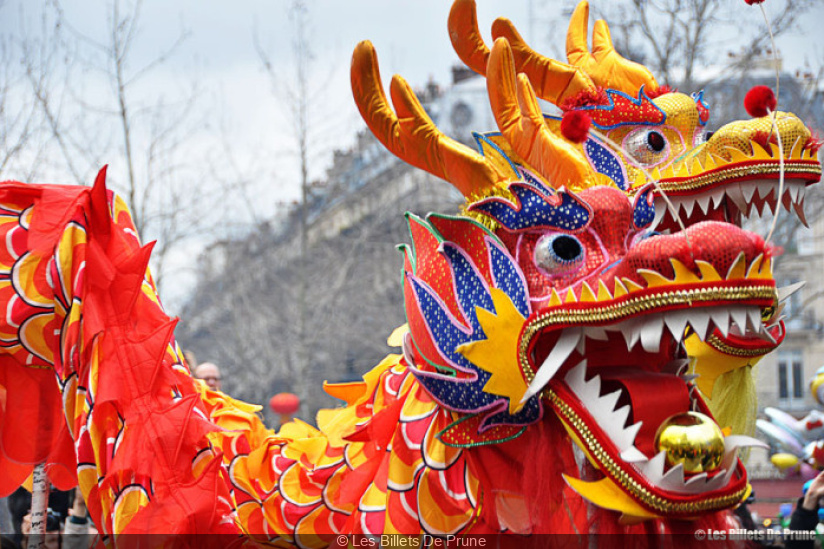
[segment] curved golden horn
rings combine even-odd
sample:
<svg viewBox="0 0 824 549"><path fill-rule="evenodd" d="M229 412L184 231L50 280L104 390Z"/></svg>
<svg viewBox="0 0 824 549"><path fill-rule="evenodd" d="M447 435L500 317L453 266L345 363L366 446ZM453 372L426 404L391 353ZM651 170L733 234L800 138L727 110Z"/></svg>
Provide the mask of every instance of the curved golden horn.
<svg viewBox="0 0 824 549"><path fill-rule="evenodd" d="M493 24L492 29L492 34L495 39L504 38L509 42L518 71L526 74L539 97L556 105L560 105L566 99L586 90L594 91L596 86L592 79L581 68L566 64L541 55L530 48L511 22L505 18L497 18Z"/></svg>
<svg viewBox="0 0 824 549"><path fill-rule="evenodd" d="M355 100L363 118L372 132L387 149L406 162L449 182L467 197L475 196L500 183L505 183L511 178L494 167L492 163L468 147L448 137L438 130L425 111L404 79L397 75L391 80L390 91L395 111L389 105L382 86L376 53L372 44L368 40L358 44L353 54L351 73L351 81Z"/></svg>
<svg viewBox="0 0 824 549"><path fill-rule="evenodd" d="M634 96L643 84L649 90L657 89L658 85L650 71L642 65L623 58L614 48L608 25L604 20L595 21L593 33L593 47L590 53L587 41L588 34L589 6L587 0L582 0L575 9L570 20L566 42L567 60L571 65L582 68L598 86L619 90Z"/></svg>
<svg viewBox="0 0 824 549"><path fill-rule="evenodd" d="M509 42L503 37L495 41L489 58L487 80L490 103L499 128L515 152L520 156L555 188L563 186L574 189L591 186L594 182L594 172L580 152L570 143L552 133L546 125L534 92L527 76L519 73L516 80L513 55Z"/></svg>
<svg viewBox="0 0 824 549"><path fill-rule="evenodd" d="M481 75L485 75L488 59L490 52L479 32L475 0L455 0L450 10L448 21L448 29L453 48L461 60L471 69Z"/></svg>
<svg viewBox="0 0 824 549"><path fill-rule="evenodd" d="M518 70L527 74L539 97L552 103L558 105L568 98L585 89L594 90L596 86L582 69L542 56L529 47L511 23L506 18L500 18L493 23L493 38L505 37L510 41ZM475 0L455 0L450 11L448 22L449 35L454 49L462 61L473 70L482 75L486 75L488 59L490 52L479 33Z"/></svg>

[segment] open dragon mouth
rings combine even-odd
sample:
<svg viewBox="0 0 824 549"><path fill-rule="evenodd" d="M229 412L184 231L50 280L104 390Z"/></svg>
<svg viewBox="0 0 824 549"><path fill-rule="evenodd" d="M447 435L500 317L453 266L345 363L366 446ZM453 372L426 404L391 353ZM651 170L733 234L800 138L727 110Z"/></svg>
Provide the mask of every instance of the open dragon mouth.
<svg viewBox="0 0 824 549"><path fill-rule="evenodd" d="M769 212L776 213L779 205L788 211L794 211L801 221L806 224L804 209L806 187L819 181L822 173L817 154L813 149L799 146L800 140L784 158L784 181L782 193L779 197L779 181L781 169L778 147L771 143L769 152L757 143L752 143L753 154L749 155L732 148L726 149L729 160L706 153L701 161L694 157L678 163L652 175L658 179L660 187L668 196L678 216L688 225L701 220L727 221L740 225L741 218L754 214L763 215ZM654 223L660 230L676 230L678 225L666 203L659 198L656 202L656 219Z"/></svg>
<svg viewBox="0 0 824 549"><path fill-rule="evenodd" d="M688 468L657 445L656 436L661 426L671 417L693 411L712 417L686 370L688 363L684 342L691 335L707 342L717 335L736 337L750 345L765 347L775 345L774 334L781 324L775 316L776 291L771 277L769 261L760 257L751 262L743 276L728 275L709 284L673 287L646 287L617 282L612 297L602 283L597 303L578 300L552 305L534 314L521 333L522 367L531 387L549 376L541 394L603 477L596 484L568 478L571 486L596 504L638 517L670 516L685 517L729 507L740 501L747 491L746 472L737 457L736 447L753 443L748 437L726 436L722 453L711 467ZM683 449L699 462L707 449L700 445Z"/></svg>

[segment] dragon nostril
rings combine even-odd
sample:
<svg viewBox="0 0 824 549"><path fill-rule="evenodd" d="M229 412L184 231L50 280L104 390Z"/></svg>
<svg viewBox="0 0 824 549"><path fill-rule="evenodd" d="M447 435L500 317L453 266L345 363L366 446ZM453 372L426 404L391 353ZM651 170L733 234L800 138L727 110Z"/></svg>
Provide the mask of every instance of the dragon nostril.
<svg viewBox="0 0 824 549"><path fill-rule="evenodd" d="M563 235L556 238L552 241L552 248L557 257L565 261L573 261L581 255L582 251L582 247L578 240L570 236Z"/></svg>
<svg viewBox="0 0 824 549"><path fill-rule="evenodd" d="M647 136L647 143L650 149L655 152L660 152L664 149L666 145L666 141L663 135L656 131L650 131Z"/></svg>

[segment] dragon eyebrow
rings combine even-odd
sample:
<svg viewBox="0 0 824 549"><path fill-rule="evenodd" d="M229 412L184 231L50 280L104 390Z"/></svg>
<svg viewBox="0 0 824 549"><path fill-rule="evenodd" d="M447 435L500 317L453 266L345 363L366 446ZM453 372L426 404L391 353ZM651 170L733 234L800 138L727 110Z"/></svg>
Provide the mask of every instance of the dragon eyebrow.
<svg viewBox="0 0 824 549"><path fill-rule="evenodd" d="M589 225L592 217L592 208L578 196L562 188L553 192L534 179L526 177L524 182L511 183L508 189L515 199L510 200L497 196L490 197L474 203L467 208L471 211L481 212L491 217L501 225L511 231L516 232L535 229L550 229L576 233Z"/></svg>

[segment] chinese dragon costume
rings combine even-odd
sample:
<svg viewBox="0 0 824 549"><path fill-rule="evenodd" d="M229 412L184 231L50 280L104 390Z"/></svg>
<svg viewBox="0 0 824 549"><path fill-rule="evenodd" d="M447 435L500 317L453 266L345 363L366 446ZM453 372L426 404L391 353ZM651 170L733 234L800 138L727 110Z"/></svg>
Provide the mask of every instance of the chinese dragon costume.
<svg viewBox="0 0 824 549"><path fill-rule="evenodd" d="M403 247L403 287L408 324L394 332L388 342L399 349L357 382L325 387L347 406L318 412L316 428L297 420L272 433L257 418L257 409L193 381L173 336L175 322L164 313L147 267L151 246L141 246L125 204L105 188L105 170L92 188L5 183L0 186L0 347L0 492L6 494L24 482L35 464L45 463L53 483L63 489L78 483L100 532L115 546L123 533L223 533L258 542L317 547L340 543L339 535L570 534L573 542L586 545L590 533L658 534L723 524L729 511L749 495L746 472L736 450L753 442L735 421L753 411L710 406L715 385L775 348L783 338L770 244L739 226L743 214L779 205L802 212L805 187L819 180L818 143L797 116L787 113L728 124L705 140L709 110L700 93L691 97L659 86L648 70L617 55L604 22L596 22L591 52L587 45L588 5L583 1L573 14L567 41L568 65L532 52L507 20L496 21L491 49L479 37L473 0L456 0L449 20L450 34L461 59L487 78L489 98L500 131L476 136L478 153L440 133L403 79L393 78L388 105L372 45L363 41L353 53L352 84L356 101L371 131L398 157L451 183L467 198L461 215L408 216L411 243ZM566 111L587 111L594 129L581 144L564 139L558 119L541 114L538 96ZM688 445L667 445L667 428L705 433Z"/></svg>

